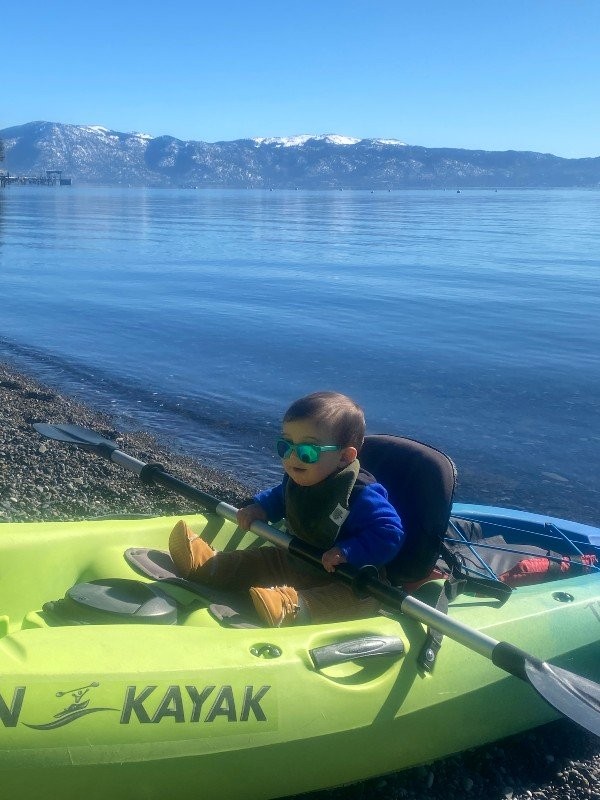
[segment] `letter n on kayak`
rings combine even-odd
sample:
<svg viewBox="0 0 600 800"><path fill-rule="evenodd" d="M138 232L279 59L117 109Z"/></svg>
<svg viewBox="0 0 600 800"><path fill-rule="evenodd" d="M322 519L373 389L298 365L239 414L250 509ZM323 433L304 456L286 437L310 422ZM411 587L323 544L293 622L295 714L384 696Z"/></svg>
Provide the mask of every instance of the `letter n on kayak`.
<svg viewBox="0 0 600 800"><path fill-rule="evenodd" d="M14 689L12 699L9 705L0 692L0 720L5 727L15 727L18 723L19 718L23 703L26 687L20 685Z"/></svg>

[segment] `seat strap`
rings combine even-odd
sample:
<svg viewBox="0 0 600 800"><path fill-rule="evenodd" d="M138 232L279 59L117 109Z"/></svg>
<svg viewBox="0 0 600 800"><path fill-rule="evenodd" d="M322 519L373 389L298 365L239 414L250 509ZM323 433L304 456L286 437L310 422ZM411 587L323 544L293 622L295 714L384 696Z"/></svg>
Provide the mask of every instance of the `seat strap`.
<svg viewBox="0 0 600 800"><path fill-rule="evenodd" d="M430 673L433 671L443 638L443 634L434 628L428 627L425 641L417 658L418 665L425 671ZM444 583L436 602L435 609L447 615L448 610L449 600L448 593L452 594L453 590L451 584L451 579L447 579Z"/></svg>

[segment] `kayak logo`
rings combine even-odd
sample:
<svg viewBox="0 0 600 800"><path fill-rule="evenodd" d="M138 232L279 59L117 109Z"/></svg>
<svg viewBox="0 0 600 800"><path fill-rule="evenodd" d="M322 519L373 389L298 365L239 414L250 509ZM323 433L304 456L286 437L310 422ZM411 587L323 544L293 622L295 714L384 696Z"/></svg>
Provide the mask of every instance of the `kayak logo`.
<svg viewBox="0 0 600 800"><path fill-rule="evenodd" d="M111 711L120 713L119 723L126 725L134 721L143 724L157 724L169 718L178 723L213 723L221 718L229 723L268 722L267 714L261 704L272 686L264 685L256 689L252 685L236 690L232 685L209 685L204 687L171 685L161 693L157 693L158 685L149 685L139 688L135 685L126 687L121 708L93 705L91 691L99 687L100 683L95 681L90 684L72 689L57 691L55 697L60 698L62 706L49 721L41 723L26 722L20 719L27 692L27 686L14 687L12 698L7 701L0 691L0 720L5 728L15 728L19 722L29 728L46 731L62 727L92 713ZM62 699L69 696L72 703Z"/></svg>
<svg viewBox="0 0 600 800"><path fill-rule="evenodd" d="M115 711L119 709L89 705L91 698L87 696L90 690L99 686L99 682L93 682L88 685L62 691L57 691L55 696L60 699L70 695L72 701L63 708L58 710L50 721L40 724L22 722L27 727L39 730L51 730L65 726L86 715L102 711ZM10 706L0 694L0 719L5 727L15 727L19 720L26 692L26 687L20 686L15 688ZM61 705L66 704L63 699Z"/></svg>

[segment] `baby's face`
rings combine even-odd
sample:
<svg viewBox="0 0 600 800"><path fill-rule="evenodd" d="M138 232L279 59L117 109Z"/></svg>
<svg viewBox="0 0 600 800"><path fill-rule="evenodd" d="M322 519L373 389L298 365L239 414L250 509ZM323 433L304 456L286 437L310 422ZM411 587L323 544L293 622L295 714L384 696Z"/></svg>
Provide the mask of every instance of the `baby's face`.
<svg viewBox="0 0 600 800"><path fill-rule="evenodd" d="M308 464L301 461L294 450L288 458L282 459L282 465L288 476L301 486L313 486L345 466L356 457L356 451L351 448L346 448L342 450L321 452L318 462ZM282 430L282 437L293 444L301 444L330 445L335 444L330 431L324 426L318 425L310 419L303 419L290 422L284 422Z"/></svg>

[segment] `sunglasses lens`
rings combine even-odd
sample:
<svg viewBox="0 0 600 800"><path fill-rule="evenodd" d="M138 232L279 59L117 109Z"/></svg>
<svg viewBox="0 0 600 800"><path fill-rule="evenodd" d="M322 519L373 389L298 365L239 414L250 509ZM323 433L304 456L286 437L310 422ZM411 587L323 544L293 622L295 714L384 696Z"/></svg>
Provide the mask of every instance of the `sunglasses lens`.
<svg viewBox="0 0 600 800"><path fill-rule="evenodd" d="M276 443L276 449L278 456L282 459L288 459L295 450L299 460L307 464L312 464L318 462L320 455L320 450L315 446L308 444L303 444L295 445L284 439L278 439Z"/></svg>
<svg viewBox="0 0 600 800"><path fill-rule="evenodd" d="M296 446L296 451L299 458L303 463L311 464L317 462L320 456L320 452L316 447L306 444Z"/></svg>
<svg viewBox="0 0 600 800"><path fill-rule="evenodd" d="M293 448L293 447L290 443L283 439L278 439L276 443L276 449L278 454L280 458L285 459L289 457Z"/></svg>

